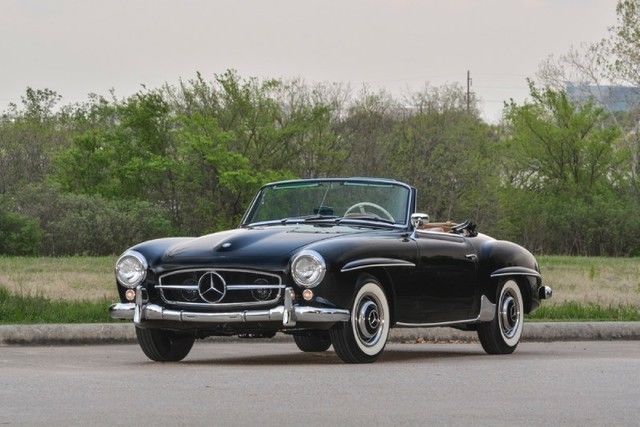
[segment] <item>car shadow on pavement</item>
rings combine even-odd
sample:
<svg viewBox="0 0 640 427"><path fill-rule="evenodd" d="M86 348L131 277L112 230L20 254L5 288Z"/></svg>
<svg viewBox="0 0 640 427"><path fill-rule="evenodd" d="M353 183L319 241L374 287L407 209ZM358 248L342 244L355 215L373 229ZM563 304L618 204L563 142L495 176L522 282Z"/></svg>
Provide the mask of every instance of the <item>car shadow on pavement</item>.
<svg viewBox="0 0 640 427"><path fill-rule="evenodd" d="M180 363L187 365L297 365L317 365L344 364L333 351L328 351L323 353L305 353L299 352L232 357L197 359L188 359ZM481 349L469 351L461 349L460 351L442 350L436 348L424 349L395 349L387 349L376 363L389 363L435 359L445 359L479 357L483 357L487 355Z"/></svg>

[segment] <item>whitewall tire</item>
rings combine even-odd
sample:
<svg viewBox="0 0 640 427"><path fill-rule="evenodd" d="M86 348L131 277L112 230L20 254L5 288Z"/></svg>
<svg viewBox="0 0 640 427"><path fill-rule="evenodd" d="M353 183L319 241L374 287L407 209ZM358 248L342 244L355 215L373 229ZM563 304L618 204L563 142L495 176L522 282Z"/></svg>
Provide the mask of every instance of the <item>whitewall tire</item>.
<svg viewBox="0 0 640 427"><path fill-rule="evenodd" d="M485 351L490 354L508 354L513 352L517 346L522 335L524 320L524 305L522 293L517 283L514 279L506 279L498 288L496 303L496 310L494 318L491 322L481 323L478 327L478 335L481 343Z"/></svg>
<svg viewBox="0 0 640 427"><path fill-rule="evenodd" d="M383 352L388 338L390 326L390 311L388 299L381 283L371 276L366 276L357 291L351 309L351 317L349 322L341 322L335 325L330 332L333 345L338 356L347 363L367 363L375 361Z"/></svg>

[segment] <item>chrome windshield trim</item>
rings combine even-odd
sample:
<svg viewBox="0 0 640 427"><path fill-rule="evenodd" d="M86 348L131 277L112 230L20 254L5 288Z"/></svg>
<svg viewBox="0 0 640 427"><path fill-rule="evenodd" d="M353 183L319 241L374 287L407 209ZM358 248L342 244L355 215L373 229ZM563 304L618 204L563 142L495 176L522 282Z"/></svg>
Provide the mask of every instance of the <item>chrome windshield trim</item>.
<svg viewBox="0 0 640 427"><path fill-rule="evenodd" d="M311 179L289 180L274 182L263 185L258 191L252 201L249 207L243 216L239 226L242 227L254 226L258 223L247 223L249 216L253 211L264 189L270 187L279 185L301 183L299 184L318 182L342 182L346 181L356 183L364 183L393 185L406 188L408 191L408 196L406 201L407 207L407 213L404 223L397 223L394 228L410 229L410 219L412 207L412 202L417 203L414 196L413 187L403 182L389 179L379 178L352 177L350 178L319 178Z"/></svg>

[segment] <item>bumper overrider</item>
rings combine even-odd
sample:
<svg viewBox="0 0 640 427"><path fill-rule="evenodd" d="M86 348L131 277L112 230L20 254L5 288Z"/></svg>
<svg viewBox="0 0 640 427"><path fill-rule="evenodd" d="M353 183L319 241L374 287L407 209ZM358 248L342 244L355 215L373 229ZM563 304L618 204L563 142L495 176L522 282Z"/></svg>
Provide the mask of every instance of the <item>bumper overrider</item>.
<svg viewBox="0 0 640 427"><path fill-rule="evenodd" d="M313 323L332 323L350 320L350 314L349 310L334 308L316 307L294 304L294 290L289 287L285 289L283 305L266 310L247 310L224 312L194 312L168 309L156 304L151 304L143 298L143 288L139 285L136 289L135 303L117 303L110 306L109 313L111 318L116 319L132 320L137 324L148 321L168 321L202 323L215 325L233 323L270 322L281 322L284 327L294 327L296 322Z"/></svg>

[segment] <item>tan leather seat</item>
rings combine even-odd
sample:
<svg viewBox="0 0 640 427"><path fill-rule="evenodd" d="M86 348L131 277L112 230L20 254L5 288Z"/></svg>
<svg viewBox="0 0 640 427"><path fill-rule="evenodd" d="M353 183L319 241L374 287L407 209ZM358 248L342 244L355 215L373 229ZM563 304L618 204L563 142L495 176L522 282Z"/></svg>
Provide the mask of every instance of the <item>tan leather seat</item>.
<svg viewBox="0 0 640 427"><path fill-rule="evenodd" d="M437 232L450 233L453 226L457 223L450 221L445 222L441 222L427 223L419 227L419 230L432 231Z"/></svg>

